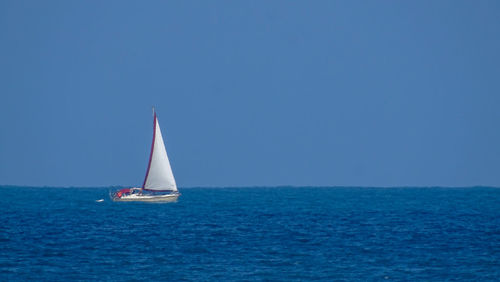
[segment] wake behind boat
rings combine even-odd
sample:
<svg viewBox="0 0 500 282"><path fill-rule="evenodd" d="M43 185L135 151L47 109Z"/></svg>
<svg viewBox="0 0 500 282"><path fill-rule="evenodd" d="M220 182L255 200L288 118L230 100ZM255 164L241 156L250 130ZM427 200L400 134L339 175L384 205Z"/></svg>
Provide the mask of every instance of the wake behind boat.
<svg viewBox="0 0 500 282"><path fill-rule="evenodd" d="M152 202L173 202L177 200L180 195L175 181L163 140L156 113L153 108L154 123L153 124L153 139L147 172L142 187L138 188L138 187L122 189L110 195L113 201L120 201L127 202L131 201Z"/></svg>

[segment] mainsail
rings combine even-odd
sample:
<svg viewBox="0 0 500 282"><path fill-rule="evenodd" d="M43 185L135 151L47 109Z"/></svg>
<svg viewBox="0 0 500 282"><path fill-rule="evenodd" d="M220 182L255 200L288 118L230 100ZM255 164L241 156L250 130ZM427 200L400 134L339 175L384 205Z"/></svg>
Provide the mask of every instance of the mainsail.
<svg viewBox="0 0 500 282"><path fill-rule="evenodd" d="M145 190L156 191L177 191L177 186L172 171L165 147L158 121L157 116L153 108L154 116L154 126L153 139L148 168L142 188Z"/></svg>

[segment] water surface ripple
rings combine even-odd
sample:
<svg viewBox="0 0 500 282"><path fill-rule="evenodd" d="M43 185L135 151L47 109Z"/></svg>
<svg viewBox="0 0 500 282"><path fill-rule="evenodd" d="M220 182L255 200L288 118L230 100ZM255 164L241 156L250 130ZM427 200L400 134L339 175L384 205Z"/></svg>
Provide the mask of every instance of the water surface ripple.
<svg viewBox="0 0 500 282"><path fill-rule="evenodd" d="M50 188L0 187L1 222L0 227L0 280L108 280L119 281L142 280L208 281L233 280L268 280L289 281L322 280L326 281L409 280L430 281L463 280L500 281L500 188L325 188L301 187L239 188L181 188L182 195L177 203L160 204L142 203L113 203L107 198L108 190L100 188ZM94 200L105 198L100 204Z"/></svg>

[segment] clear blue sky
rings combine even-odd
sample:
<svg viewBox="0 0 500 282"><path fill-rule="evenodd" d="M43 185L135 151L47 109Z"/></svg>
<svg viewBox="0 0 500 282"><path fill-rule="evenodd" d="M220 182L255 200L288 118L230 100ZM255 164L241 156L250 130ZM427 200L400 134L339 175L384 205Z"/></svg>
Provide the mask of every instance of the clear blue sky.
<svg viewBox="0 0 500 282"><path fill-rule="evenodd" d="M141 185L145 173L152 135L151 105L156 106L174 172L180 186L310 185L417 186L440 185L452 186L485 185L500 186L500 1L18 1L0 1L0 184L76 186Z"/></svg>

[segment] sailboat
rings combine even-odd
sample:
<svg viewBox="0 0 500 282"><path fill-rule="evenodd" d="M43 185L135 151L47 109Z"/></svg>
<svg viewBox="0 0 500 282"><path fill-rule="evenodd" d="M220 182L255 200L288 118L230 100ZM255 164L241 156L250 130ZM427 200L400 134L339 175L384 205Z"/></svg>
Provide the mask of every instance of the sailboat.
<svg viewBox="0 0 500 282"><path fill-rule="evenodd" d="M176 183L167 154L156 113L153 106L153 115L154 119L153 124L153 140L146 175L142 187L124 188L112 194L111 197L113 201L131 201L154 202L172 202L177 200L180 195L178 191Z"/></svg>

